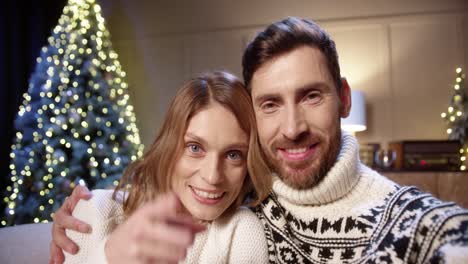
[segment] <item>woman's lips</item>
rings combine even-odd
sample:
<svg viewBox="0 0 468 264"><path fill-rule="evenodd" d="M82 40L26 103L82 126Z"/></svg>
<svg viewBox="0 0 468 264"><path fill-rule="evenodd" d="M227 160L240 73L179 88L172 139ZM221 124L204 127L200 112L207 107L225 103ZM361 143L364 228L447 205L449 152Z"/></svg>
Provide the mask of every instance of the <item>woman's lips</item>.
<svg viewBox="0 0 468 264"><path fill-rule="evenodd" d="M192 186L190 186L190 188L192 192L192 194L197 201L203 204L209 205L213 205L216 204L221 201L225 194L226 193L221 191L215 192L210 192L199 189Z"/></svg>

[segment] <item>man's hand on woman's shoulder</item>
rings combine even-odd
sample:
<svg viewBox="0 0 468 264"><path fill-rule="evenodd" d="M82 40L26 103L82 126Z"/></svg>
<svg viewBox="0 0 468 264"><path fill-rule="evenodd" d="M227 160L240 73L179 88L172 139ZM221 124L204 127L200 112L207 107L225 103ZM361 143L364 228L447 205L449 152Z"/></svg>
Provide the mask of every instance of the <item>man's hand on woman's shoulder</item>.
<svg viewBox="0 0 468 264"><path fill-rule="evenodd" d="M52 227L52 240L50 244L50 258L49 263L64 263L64 255L62 249L71 254L76 254L79 249L75 243L66 236L65 230L69 229L84 233L91 233L91 226L73 217L72 213L78 202L82 199L89 200L93 194L84 186L78 185L73 191L70 197L68 197L54 215L54 221Z"/></svg>

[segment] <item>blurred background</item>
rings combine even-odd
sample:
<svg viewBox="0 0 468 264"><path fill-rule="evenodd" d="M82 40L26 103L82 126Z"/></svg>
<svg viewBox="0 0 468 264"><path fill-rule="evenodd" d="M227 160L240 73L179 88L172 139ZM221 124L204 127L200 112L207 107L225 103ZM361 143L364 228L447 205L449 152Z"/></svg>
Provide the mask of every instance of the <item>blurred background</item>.
<svg viewBox="0 0 468 264"><path fill-rule="evenodd" d="M224 68L241 77L241 56L246 43L260 30L270 23L288 16L298 16L312 19L328 30L335 41L339 52L342 75L346 77L352 89L362 90L366 96L367 130L356 134L361 142L386 142L406 139L447 139L446 127L440 115L449 105L457 68L466 65L468 58L468 2L463 0L397 0L393 1L375 0L272 1L268 0L246 1L101 1L112 37L113 45L121 57L121 61L128 73L128 80L143 143L149 144L163 116L169 100L183 81L196 74L206 70Z"/></svg>

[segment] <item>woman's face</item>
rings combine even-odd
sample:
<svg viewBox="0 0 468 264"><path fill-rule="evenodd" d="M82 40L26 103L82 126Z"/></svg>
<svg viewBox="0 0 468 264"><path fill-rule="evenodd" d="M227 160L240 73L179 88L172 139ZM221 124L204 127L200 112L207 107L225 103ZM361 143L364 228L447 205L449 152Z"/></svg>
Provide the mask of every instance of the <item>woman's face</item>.
<svg viewBox="0 0 468 264"><path fill-rule="evenodd" d="M175 165L174 174L172 178L172 189L177 194L187 211L196 219L209 221L217 218L237 199L247 173L246 160L248 148L248 136L241 128L233 113L217 103L211 103L208 107L195 114L191 119L184 137L184 149L182 155Z"/></svg>

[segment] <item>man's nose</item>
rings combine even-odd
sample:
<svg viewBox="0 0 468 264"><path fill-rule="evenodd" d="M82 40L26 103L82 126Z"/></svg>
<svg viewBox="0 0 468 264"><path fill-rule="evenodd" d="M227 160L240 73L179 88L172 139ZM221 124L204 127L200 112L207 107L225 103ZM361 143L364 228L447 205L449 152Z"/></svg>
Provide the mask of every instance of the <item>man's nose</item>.
<svg viewBox="0 0 468 264"><path fill-rule="evenodd" d="M282 132L283 136L290 140L297 140L303 133L307 131L307 123L305 119L305 115L303 109L297 106L292 106L294 107L289 107L286 111L282 125Z"/></svg>
<svg viewBox="0 0 468 264"><path fill-rule="evenodd" d="M221 183L224 179L223 173L221 167L221 163L219 157L214 155L212 155L207 157L203 165L203 167L201 171L201 176L205 181L211 185L216 185Z"/></svg>

